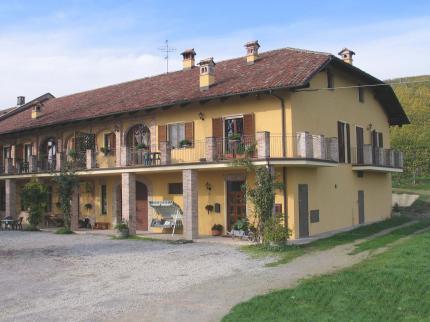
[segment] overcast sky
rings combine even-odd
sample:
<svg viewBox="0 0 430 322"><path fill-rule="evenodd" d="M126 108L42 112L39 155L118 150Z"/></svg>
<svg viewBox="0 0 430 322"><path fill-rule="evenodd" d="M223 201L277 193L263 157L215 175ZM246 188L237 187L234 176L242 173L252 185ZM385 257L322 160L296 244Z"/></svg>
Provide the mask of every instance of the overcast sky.
<svg viewBox="0 0 430 322"><path fill-rule="evenodd" d="M225 0L212 2L187 0L177 1L22 1L0 0L0 109L16 105L16 96L23 95L29 100L50 91L56 97L164 72L166 68L162 53L157 50L167 39L177 51L171 54L171 71L181 67L180 51L194 47L198 55L197 60L211 56L218 60L244 55L243 45L246 41L258 39L263 51L284 47L294 47L336 53L345 46L356 51L355 65L382 79L406 76L430 74L430 1L368 1L364 0L346 1L253 1Z"/></svg>

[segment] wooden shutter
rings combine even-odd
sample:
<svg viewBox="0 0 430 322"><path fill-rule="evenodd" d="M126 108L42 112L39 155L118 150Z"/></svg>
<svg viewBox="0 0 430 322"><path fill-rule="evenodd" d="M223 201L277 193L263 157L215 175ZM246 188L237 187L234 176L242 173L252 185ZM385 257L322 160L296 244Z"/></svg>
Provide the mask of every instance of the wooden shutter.
<svg viewBox="0 0 430 322"><path fill-rule="evenodd" d="M112 150L116 150L116 137L115 133L110 133L110 137L111 145Z"/></svg>
<svg viewBox="0 0 430 322"><path fill-rule="evenodd" d="M22 161L23 159L23 146L24 145L20 144L15 147L15 159L18 160Z"/></svg>
<svg viewBox="0 0 430 322"><path fill-rule="evenodd" d="M249 142L253 142L255 139L255 119L254 114L246 114L243 116L244 122L244 130L245 142L249 140Z"/></svg>
<svg viewBox="0 0 430 322"><path fill-rule="evenodd" d="M347 140L346 144L347 152L347 163L350 163L351 161L351 154L350 137L350 126L347 122L346 124L346 134Z"/></svg>
<svg viewBox="0 0 430 322"><path fill-rule="evenodd" d="M339 161L340 163L344 163L345 161L345 145L344 138L345 138L344 134L344 130L343 123L338 121L338 143Z"/></svg>
<svg viewBox="0 0 430 322"><path fill-rule="evenodd" d="M1 171L1 167L3 163L3 156L4 150L3 152L3 147L4 146L0 145L0 169Z"/></svg>
<svg viewBox="0 0 430 322"><path fill-rule="evenodd" d="M185 124L185 140L187 140L191 142L194 146L194 122L188 122L186 123Z"/></svg>
<svg viewBox="0 0 430 322"><path fill-rule="evenodd" d="M378 147L382 148L383 146L383 136L382 132L379 132L378 135Z"/></svg>
<svg viewBox="0 0 430 322"><path fill-rule="evenodd" d="M216 119L212 119L212 136L217 139L222 140L223 136L223 119L221 118L214 118Z"/></svg>
<svg viewBox="0 0 430 322"><path fill-rule="evenodd" d="M167 125L159 125L158 128L158 142L159 144L163 142L167 142Z"/></svg>

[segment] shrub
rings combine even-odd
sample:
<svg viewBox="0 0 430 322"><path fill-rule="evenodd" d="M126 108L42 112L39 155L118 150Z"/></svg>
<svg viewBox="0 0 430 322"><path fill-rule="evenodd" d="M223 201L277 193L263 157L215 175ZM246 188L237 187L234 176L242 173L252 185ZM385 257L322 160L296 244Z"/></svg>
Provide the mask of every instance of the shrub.
<svg viewBox="0 0 430 322"><path fill-rule="evenodd" d="M233 229L238 230L247 231L249 227L249 222L247 217L245 217L240 219L233 225Z"/></svg>
<svg viewBox="0 0 430 322"><path fill-rule="evenodd" d="M24 207L28 210L29 214L28 219L30 225L36 229L40 222L48 202L48 192L46 186L39 182L36 178L32 178L24 187L21 193L22 202Z"/></svg>
<svg viewBox="0 0 430 322"><path fill-rule="evenodd" d="M117 223L114 228L115 229L120 231L123 230L127 230L128 228L128 223L124 221L120 221L122 222Z"/></svg>
<svg viewBox="0 0 430 322"><path fill-rule="evenodd" d="M278 244L278 245L286 243L291 234L289 230L282 225L281 221L283 217L282 215L277 215L266 220L264 225L262 237L263 237L263 243L267 245L268 244Z"/></svg>
<svg viewBox="0 0 430 322"><path fill-rule="evenodd" d="M223 225L219 224L215 224L212 226L212 230L222 231L223 229Z"/></svg>
<svg viewBox="0 0 430 322"><path fill-rule="evenodd" d="M62 227L58 229L55 233L57 234L66 235L70 234L74 234L74 232L70 229L66 227Z"/></svg>
<svg viewBox="0 0 430 322"><path fill-rule="evenodd" d="M183 140L182 140L179 142L179 146L182 147L187 147L192 145L191 141L190 141L186 139Z"/></svg>

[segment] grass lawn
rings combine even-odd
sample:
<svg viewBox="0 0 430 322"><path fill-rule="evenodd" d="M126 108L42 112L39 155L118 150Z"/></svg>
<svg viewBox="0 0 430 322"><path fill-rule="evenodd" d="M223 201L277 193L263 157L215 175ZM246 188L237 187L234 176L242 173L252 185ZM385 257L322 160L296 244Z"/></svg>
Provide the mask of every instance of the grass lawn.
<svg viewBox="0 0 430 322"><path fill-rule="evenodd" d="M382 230L398 226L412 220L406 217L401 216L399 217L395 217L373 224L359 227L350 231L337 234L331 237L315 241L305 245L290 245L278 248L267 248L266 246L258 245L242 246L242 250L255 257L274 256L276 258L274 262L267 264L267 266L274 266L287 263L293 259L313 251L324 250L340 245L350 243L355 241L372 235Z"/></svg>
<svg viewBox="0 0 430 322"><path fill-rule="evenodd" d="M409 226L404 227L394 230L388 234L373 238L366 241L357 245L355 249L352 253L354 254L369 250L373 250L378 249L396 241L402 238L424 229L430 227L430 220L423 220Z"/></svg>
<svg viewBox="0 0 430 322"><path fill-rule="evenodd" d="M296 288L283 290L254 298L247 302L235 306L222 321L256 321L260 322L271 321L430 321L430 231L421 234L413 235L409 240L393 246L390 250L355 266L337 273L314 278L301 282Z"/></svg>

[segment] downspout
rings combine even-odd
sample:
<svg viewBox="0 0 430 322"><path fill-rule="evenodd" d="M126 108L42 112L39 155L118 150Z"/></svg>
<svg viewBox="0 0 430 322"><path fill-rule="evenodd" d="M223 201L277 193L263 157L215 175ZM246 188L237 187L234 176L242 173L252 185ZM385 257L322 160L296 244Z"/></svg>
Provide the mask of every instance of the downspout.
<svg viewBox="0 0 430 322"><path fill-rule="evenodd" d="M270 92L269 90L269 95L271 95L279 100L281 104L282 127L281 129L282 137L281 141L282 145L282 157L286 159L286 122L285 118L286 114L285 107L285 102L284 98L276 94L271 90ZM287 171L286 167L283 167L282 170L283 195L283 199L284 209L283 213L284 215L284 224L287 229L288 227L288 215L287 192Z"/></svg>

